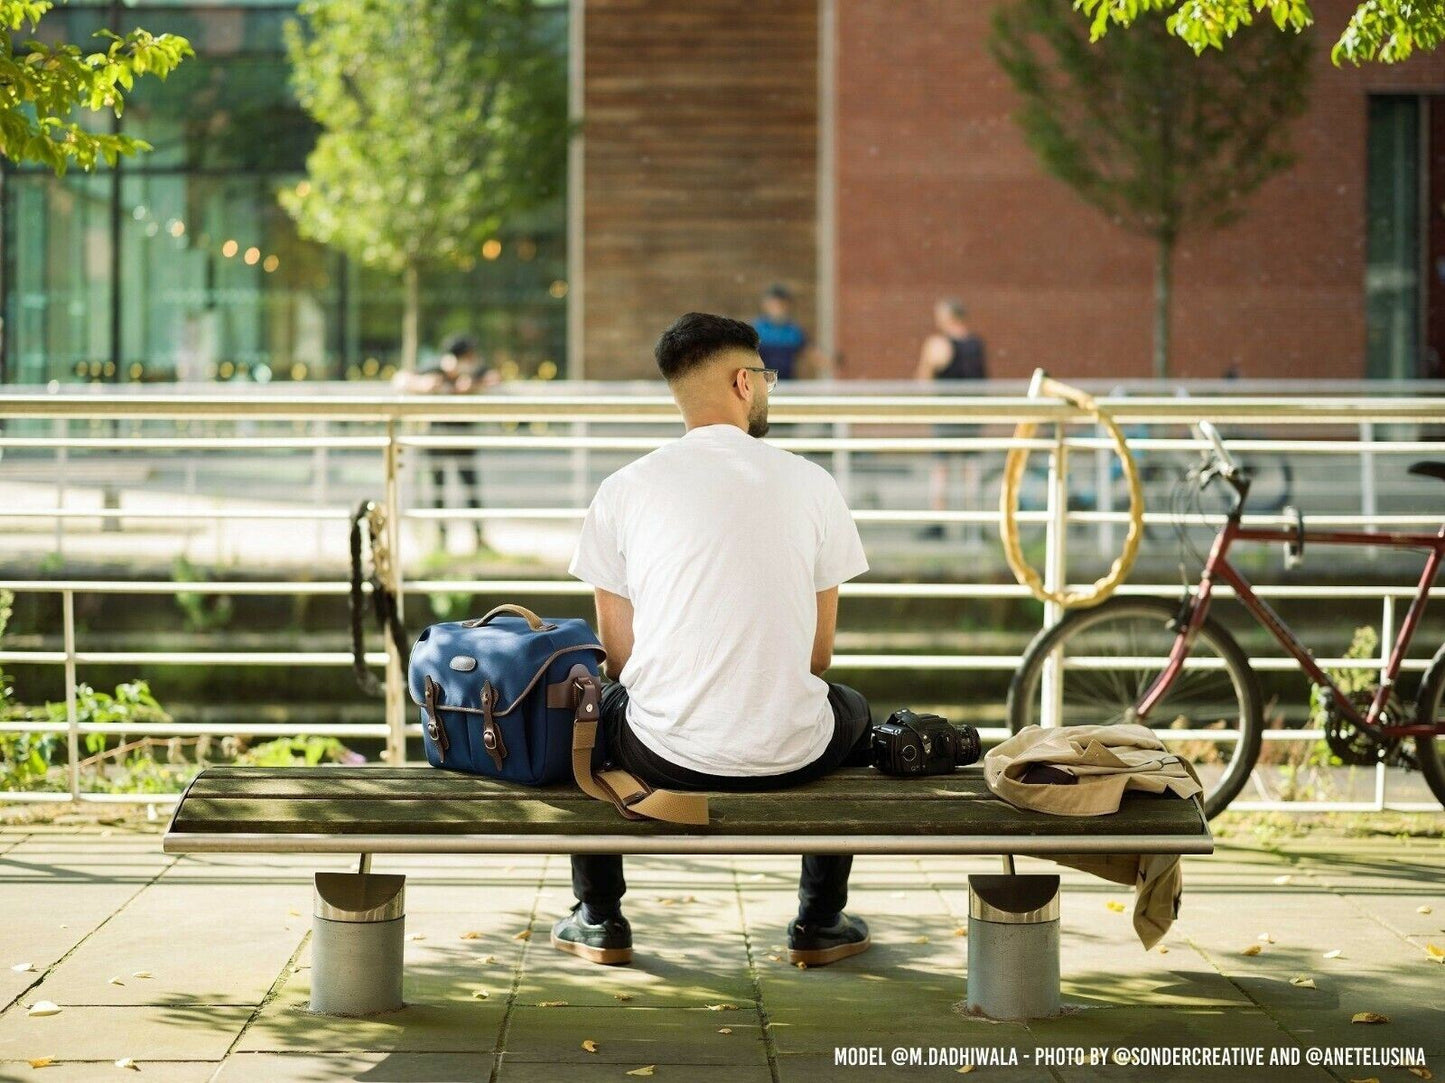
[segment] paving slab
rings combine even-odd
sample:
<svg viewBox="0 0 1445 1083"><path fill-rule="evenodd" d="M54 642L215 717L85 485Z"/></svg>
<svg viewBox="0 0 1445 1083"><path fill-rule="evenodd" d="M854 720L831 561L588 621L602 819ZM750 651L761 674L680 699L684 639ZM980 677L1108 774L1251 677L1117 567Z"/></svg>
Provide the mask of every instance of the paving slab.
<svg viewBox="0 0 1445 1083"><path fill-rule="evenodd" d="M42 1069L32 1069L27 1061L0 1061L0 1080L34 1080L45 1083L94 1083L98 1080L112 1080L118 1083L127 1079L139 1079L149 1083L209 1083L221 1067L220 1061L152 1060L134 1057L136 1069L118 1068L113 1060L80 1061L58 1059Z"/></svg>
<svg viewBox="0 0 1445 1083"><path fill-rule="evenodd" d="M48 1056L66 1059L113 1061L123 1057L169 1060L220 1060L253 1011L243 1006L179 1005L167 1006L120 1006L64 1008L58 1015L31 1018L20 1005L0 1016L0 1061Z"/></svg>
<svg viewBox="0 0 1445 1083"><path fill-rule="evenodd" d="M408 991L408 1004L398 1011L365 1018L343 1018L316 1014L309 1011L310 981L305 971L296 973L278 995L265 1005L236 1045L237 1052L495 1052L506 1009L501 999L481 1001L459 995L448 998L433 996L417 1002Z"/></svg>
<svg viewBox="0 0 1445 1083"><path fill-rule="evenodd" d="M215 1083L329 1083L346 1080L394 1083L486 1083L490 1078L496 1058L493 1054L472 1052L419 1053L371 1052L318 1055L306 1053L236 1053L229 1057L215 1078Z"/></svg>
<svg viewBox="0 0 1445 1083"><path fill-rule="evenodd" d="M557 1067L548 1063L512 1059L509 1055L503 1055L497 1083L555 1083L560 1078L572 1083L632 1083L626 1073L631 1065L600 1062L568 1064L565 1069L565 1077L560 1077ZM649 1079L682 1083L772 1083L773 1077L767 1065L744 1065L672 1064L656 1063Z"/></svg>
<svg viewBox="0 0 1445 1083"><path fill-rule="evenodd" d="M532 1061L556 1065L601 1062L639 1066L647 1064L757 1066L766 1068L767 1058L759 1017L755 1010L711 1011L707 1009L657 1008L623 1006L538 1008L518 1004L511 1013L506 1036L507 1062ZM582 1048L583 1041L596 1041L596 1054Z"/></svg>

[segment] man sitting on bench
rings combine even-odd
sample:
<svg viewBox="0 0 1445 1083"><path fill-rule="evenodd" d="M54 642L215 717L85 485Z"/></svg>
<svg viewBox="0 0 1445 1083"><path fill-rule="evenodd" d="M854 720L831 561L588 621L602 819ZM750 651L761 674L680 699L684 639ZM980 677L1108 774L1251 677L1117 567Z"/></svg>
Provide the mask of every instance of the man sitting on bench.
<svg viewBox="0 0 1445 1083"><path fill-rule="evenodd" d="M601 643L607 651L599 740L609 761L661 789L768 791L815 780L838 767L868 763L869 703L857 690L820 678L831 662L839 584L869 569L856 526L834 478L817 464L765 443L769 392L778 374L761 366L758 332L742 321L688 312L662 334L654 354L685 421L686 433L604 479L586 514L570 574L594 586ZM632 961L631 929L619 906L625 889L621 854L572 856L573 891L580 902L552 928L552 945L595 963L618 964ZM803 856L797 917L788 926L790 961L819 966L868 949L867 924L843 912L852 857L845 855Z"/></svg>

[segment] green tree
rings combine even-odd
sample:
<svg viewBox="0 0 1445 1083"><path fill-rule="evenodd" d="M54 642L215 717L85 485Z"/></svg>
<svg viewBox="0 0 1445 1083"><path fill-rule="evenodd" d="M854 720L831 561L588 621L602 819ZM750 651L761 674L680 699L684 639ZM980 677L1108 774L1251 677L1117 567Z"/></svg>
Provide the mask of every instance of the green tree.
<svg viewBox="0 0 1445 1083"><path fill-rule="evenodd" d="M558 23L529 0L303 0L286 33L297 97L323 130L307 162L308 178L280 197L303 235L343 251L367 265L400 274L404 288L401 368L414 369L418 344L419 273L427 267L470 266L483 242L508 219L556 196L564 176L568 135L565 43L553 33Z"/></svg>
<svg viewBox="0 0 1445 1083"><path fill-rule="evenodd" d="M16 41L17 35L35 33L44 15L54 6L49 0L0 0L0 156L13 163L38 162L63 175L71 163L85 170L93 169L98 159L113 167L119 156L151 149L145 141L113 132L93 132L72 117L77 108L91 111L110 110L117 118L122 114L125 97L137 76L152 74L165 78L185 57L195 55L185 38L168 34L157 36L135 29L123 37L107 30L96 35L109 42L103 49L87 53L71 43L48 45L31 39Z"/></svg>
<svg viewBox="0 0 1445 1083"><path fill-rule="evenodd" d="M1105 0L1074 0L1074 7L1090 18L1092 39L1096 40L1106 33L1110 24L1129 27L1144 13L1170 11L1167 29L1199 54L1210 48L1219 49L1243 27L1251 25L1256 15L1265 13L1281 31L1287 28L1296 33L1313 24L1314 16L1306 0ZM1337 67L1345 60L1357 65L1370 61L1394 63L1407 59L1417 49L1432 51L1445 39L1445 6L1435 0L1364 0L1351 16L1330 54Z"/></svg>
<svg viewBox="0 0 1445 1083"><path fill-rule="evenodd" d="M1143 17L1131 31L1091 42L1087 27L1059 0L1022 0L995 11L989 48L1023 100L1015 119L1046 170L1120 225L1155 242L1153 373L1160 379L1169 374L1171 296L1175 247L1183 232L1228 226L1243 214L1248 197L1268 179L1294 161L1288 145L1289 121L1306 109L1309 72L1309 44L1298 35L1279 39L1261 32L1241 34L1229 50L1192 58L1180 55L1162 17Z"/></svg>

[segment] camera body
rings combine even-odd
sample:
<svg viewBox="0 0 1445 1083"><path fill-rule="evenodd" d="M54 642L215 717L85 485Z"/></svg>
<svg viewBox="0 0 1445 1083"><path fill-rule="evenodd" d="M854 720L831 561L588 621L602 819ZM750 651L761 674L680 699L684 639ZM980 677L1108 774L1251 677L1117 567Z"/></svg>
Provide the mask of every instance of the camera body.
<svg viewBox="0 0 1445 1083"><path fill-rule="evenodd" d="M887 720L874 726L870 740L872 764L881 772L898 776L914 776L952 773L956 767L977 762L981 749L978 732L967 723L956 727L942 716L916 713L905 708L891 714Z"/></svg>

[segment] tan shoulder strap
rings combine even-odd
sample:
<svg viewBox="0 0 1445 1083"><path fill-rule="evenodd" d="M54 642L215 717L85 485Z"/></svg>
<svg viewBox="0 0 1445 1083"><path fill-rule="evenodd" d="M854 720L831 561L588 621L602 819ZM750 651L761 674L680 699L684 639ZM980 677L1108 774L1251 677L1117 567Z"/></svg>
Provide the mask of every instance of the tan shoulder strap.
<svg viewBox="0 0 1445 1083"><path fill-rule="evenodd" d="M574 777L579 787L590 796L611 803L623 817L634 820L647 818L686 824L705 825L709 822L707 798L703 795L655 789L625 770L610 770L593 773L591 763L600 715L600 685L596 678L585 671L574 677L572 683L577 695L572 748L572 762Z"/></svg>

